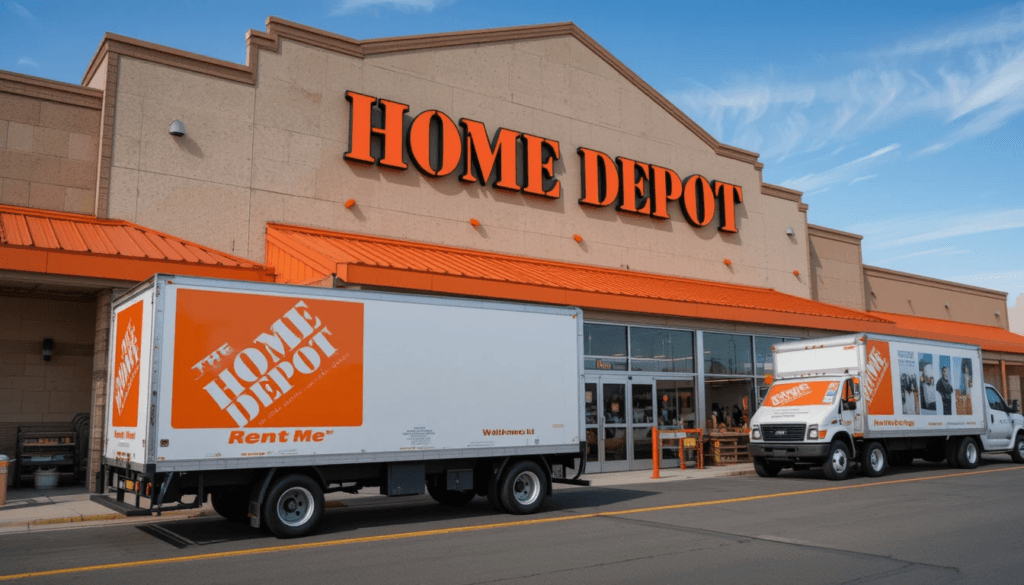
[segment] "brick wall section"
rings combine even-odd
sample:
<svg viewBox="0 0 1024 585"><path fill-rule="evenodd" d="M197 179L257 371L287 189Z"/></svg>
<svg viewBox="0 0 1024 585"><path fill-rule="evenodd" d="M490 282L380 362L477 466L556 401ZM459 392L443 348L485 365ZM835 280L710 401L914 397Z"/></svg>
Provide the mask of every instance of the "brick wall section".
<svg viewBox="0 0 1024 585"><path fill-rule="evenodd" d="M92 372L92 393L91 430L89 440L89 449L87 483L90 492L100 492L100 486L97 475L100 470L103 445L103 433L107 392L107 379L110 332L112 291L110 289L99 292L96 303L94 349Z"/></svg>
<svg viewBox="0 0 1024 585"><path fill-rule="evenodd" d="M0 203L51 210L93 214L95 206L96 177L99 151L101 93L95 91L0 71Z"/></svg>
<svg viewBox="0 0 1024 585"><path fill-rule="evenodd" d="M59 422L70 422L76 413L89 412L90 407L95 306L91 299L86 302L0 296L0 452L12 457L16 447L16 432L19 424ZM42 340L49 337L54 339L55 353L48 363L41 356Z"/></svg>

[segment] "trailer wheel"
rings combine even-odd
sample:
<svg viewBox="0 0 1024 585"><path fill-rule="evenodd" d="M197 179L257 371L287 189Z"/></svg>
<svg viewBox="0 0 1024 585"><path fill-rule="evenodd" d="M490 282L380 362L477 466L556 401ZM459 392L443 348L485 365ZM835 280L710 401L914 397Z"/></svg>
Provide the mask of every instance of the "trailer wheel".
<svg viewBox="0 0 1024 585"><path fill-rule="evenodd" d="M980 456L980 450L977 443L973 437L963 437L958 443L956 450L956 456L960 467L966 469L973 469L978 467Z"/></svg>
<svg viewBox="0 0 1024 585"><path fill-rule="evenodd" d="M823 470L826 477L831 480L836 481L844 480L848 477L850 464L849 457L849 450L844 442L837 440L831 444L827 458L823 466Z"/></svg>
<svg viewBox="0 0 1024 585"><path fill-rule="evenodd" d="M443 505L454 507L462 507L466 505L475 497L475 493L471 490L467 491L453 490L449 490L442 486L427 485L427 491L434 500Z"/></svg>
<svg viewBox="0 0 1024 585"><path fill-rule="evenodd" d="M888 465L886 451L882 444L878 442L870 442L862 452L862 458L861 463L864 475L871 477L880 477L886 473Z"/></svg>
<svg viewBox="0 0 1024 585"><path fill-rule="evenodd" d="M325 507L323 492L317 482L305 475L293 474L282 477L273 483L264 502L263 519L270 532L279 538L292 538L302 536L310 532L316 525L322 516Z"/></svg>
<svg viewBox="0 0 1024 585"><path fill-rule="evenodd" d="M755 457L753 460L754 469L758 476L765 478L769 478L777 476L781 469L781 467L770 463L764 457Z"/></svg>
<svg viewBox="0 0 1024 585"><path fill-rule="evenodd" d="M954 437L947 440L945 444L945 452L947 464L950 468L960 468L960 463L958 453L960 442L959 438Z"/></svg>
<svg viewBox="0 0 1024 585"><path fill-rule="evenodd" d="M249 499L248 494L245 490L238 488L232 488L215 491L211 494L212 505L216 513L229 521L236 523L249 523Z"/></svg>
<svg viewBox="0 0 1024 585"><path fill-rule="evenodd" d="M503 507L508 513L520 515L536 512L541 506L545 500L547 483L545 473L539 465L531 461L524 460L512 464L505 472L498 486L498 496Z"/></svg>
<svg viewBox="0 0 1024 585"><path fill-rule="evenodd" d="M1014 443L1014 447L1010 454L1012 459L1016 463L1020 464L1024 463L1024 433L1019 432L1016 436Z"/></svg>

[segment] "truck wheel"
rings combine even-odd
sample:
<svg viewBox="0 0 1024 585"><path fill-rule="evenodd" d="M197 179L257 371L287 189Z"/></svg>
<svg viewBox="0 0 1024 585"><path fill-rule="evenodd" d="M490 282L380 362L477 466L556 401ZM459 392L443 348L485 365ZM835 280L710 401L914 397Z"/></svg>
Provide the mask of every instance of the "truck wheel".
<svg viewBox="0 0 1024 585"><path fill-rule="evenodd" d="M963 437L959 442L956 451L957 459L960 467L966 469L973 469L978 467L980 456L980 450L977 443L973 437Z"/></svg>
<svg viewBox="0 0 1024 585"><path fill-rule="evenodd" d="M247 492L241 489L233 488L213 492L211 496L212 505L216 513L229 521L236 523L249 523L249 498Z"/></svg>
<svg viewBox="0 0 1024 585"><path fill-rule="evenodd" d="M844 480L848 477L850 464L849 457L849 450L845 443L837 440L831 444L826 461L823 465L823 470L826 477L831 480L836 481Z"/></svg>
<svg viewBox="0 0 1024 585"><path fill-rule="evenodd" d="M270 532L279 538L292 538L302 536L310 532L316 525L322 516L325 506L323 493L318 483L306 475L292 474L283 477L275 482L269 491L264 502L263 519Z"/></svg>
<svg viewBox="0 0 1024 585"><path fill-rule="evenodd" d="M462 507L468 504L475 496L473 491L448 490L446 487L428 485L427 490L431 497L440 504L453 507Z"/></svg>
<svg viewBox="0 0 1024 585"><path fill-rule="evenodd" d="M1014 443L1014 447L1010 454L1012 459L1015 463L1021 464L1024 463L1024 433L1017 433Z"/></svg>
<svg viewBox="0 0 1024 585"><path fill-rule="evenodd" d="M539 465L531 461L518 461L506 470L498 487L498 495L504 509L509 513L519 515L532 513L537 511L543 503L546 495L547 486L546 475Z"/></svg>
<svg viewBox="0 0 1024 585"><path fill-rule="evenodd" d="M955 437L946 441L945 450L947 465L951 468L959 468L960 464L958 454L960 443L960 439Z"/></svg>
<svg viewBox="0 0 1024 585"><path fill-rule="evenodd" d="M882 444L878 442L870 442L861 454L861 463L864 475L871 477L879 477L885 474L888 466L886 451Z"/></svg>
<svg viewBox="0 0 1024 585"><path fill-rule="evenodd" d="M770 463L764 457L755 457L753 461L754 468L758 476L766 478L769 478L777 476L781 469L781 467Z"/></svg>

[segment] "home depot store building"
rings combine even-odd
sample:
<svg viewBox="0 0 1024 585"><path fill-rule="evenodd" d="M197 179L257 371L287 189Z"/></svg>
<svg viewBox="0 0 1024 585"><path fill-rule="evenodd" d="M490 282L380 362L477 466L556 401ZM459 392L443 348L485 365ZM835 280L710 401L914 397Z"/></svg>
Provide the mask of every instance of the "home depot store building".
<svg viewBox="0 0 1024 585"><path fill-rule="evenodd" d="M157 272L330 286L371 288L582 306L586 315L587 419L593 469L643 468L650 460L649 428L657 423L706 427L736 424L770 366L770 346L780 340L862 330L978 343L984 350L986 380L1018 399L1024 366L1024 339L1006 330L1006 294L862 265L859 236L808 224L800 193L762 182L757 154L721 144L574 25L562 24L361 41L270 18L265 32L250 31L244 67L108 33L78 87L0 71L0 368L0 452L12 453L18 425L67 422L79 411L101 421L106 395L110 302L120 291ZM102 425L92 424L90 470L97 470ZM53 339L53 359L41 357L43 339ZM174 120L184 123L183 137L167 133Z"/></svg>

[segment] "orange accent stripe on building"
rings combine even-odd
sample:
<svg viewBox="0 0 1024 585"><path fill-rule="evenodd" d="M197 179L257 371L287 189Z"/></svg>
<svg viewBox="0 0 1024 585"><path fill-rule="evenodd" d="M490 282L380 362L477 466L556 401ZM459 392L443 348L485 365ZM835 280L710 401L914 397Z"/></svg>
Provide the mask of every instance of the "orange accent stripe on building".
<svg viewBox="0 0 1024 585"><path fill-rule="evenodd" d="M1018 335L1000 327L981 325L938 319L871 311L872 315L891 321L895 324L894 334L928 338L982 346L987 351L1024 354L1024 336Z"/></svg>
<svg viewBox="0 0 1024 585"><path fill-rule="evenodd" d="M279 282L302 283L334 275L348 283L440 293L568 305L630 312L671 315L694 318L844 330L889 332L892 322L865 313L761 288L704 281L529 258L277 224L267 224L267 263L276 268Z"/></svg>
<svg viewBox="0 0 1024 585"><path fill-rule="evenodd" d="M100 219L91 216L0 205L0 269L140 282L158 272L254 281L273 282L273 271L261 265L125 221Z"/></svg>

